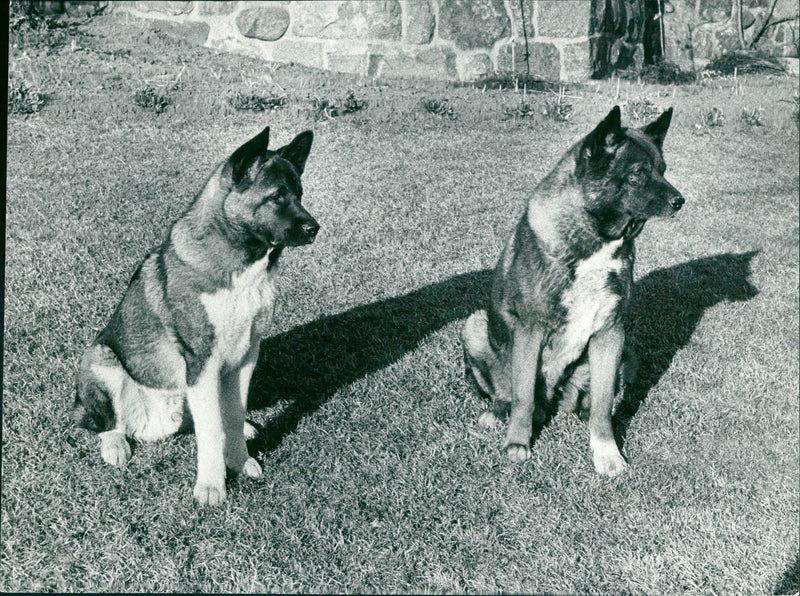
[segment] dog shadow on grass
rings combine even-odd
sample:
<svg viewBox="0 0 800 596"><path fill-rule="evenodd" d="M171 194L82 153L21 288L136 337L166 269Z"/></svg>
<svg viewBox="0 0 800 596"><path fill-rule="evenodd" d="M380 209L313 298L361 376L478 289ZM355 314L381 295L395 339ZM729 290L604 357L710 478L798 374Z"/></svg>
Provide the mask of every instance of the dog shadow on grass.
<svg viewBox="0 0 800 596"><path fill-rule="evenodd" d="M279 414L270 420L250 447L258 451L271 451L279 445L285 435L293 431L301 419L330 398L337 389L373 372L384 368L416 348L426 336L455 320L467 318L473 311L486 306L491 285L491 269L461 274L399 296L364 305L308 323L263 341L259 359L250 387L249 408L260 409L274 404L279 400L290 400Z"/></svg>
<svg viewBox="0 0 800 596"><path fill-rule="evenodd" d="M781 595L792 594L797 594L800 590L800 554L796 554L792 563L781 578L775 587L772 593Z"/></svg>
<svg viewBox="0 0 800 596"><path fill-rule="evenodd" d="M756 296L759 290L749 282L750 264L757 251L737 254L728 253L702 258L651 272L635 283L625 332L632 344L640 363L635 381L628 385L614 415L614 425L621 448L624 443L630 423L651 389L669 368L676 353L688 344L705 311L721 302L746 301Z"/></svg>
<svg viewBox="0 0 800 596"><path fill-rule="evenodd" d="M426 336L455 320L464 319L476 310L487 307L492 275L491 269L458 275L399 296L360 306L338 314L325 317L264 340L250 389L250 409L262 409L285 399L290 402L266 426L250 445L253 450L262 452L274 450L286 435L294 430L302 418L322 405L339 388L389 365L417 347ZM638 379L627 390L615 413L615 424L621 444L625 439L628 426L651 389L666 371L676 353L688 343L705 310L721 302L749 300L759 292L748 280L751 260L756 252L738 254L721 254L654 271L637 282L633 292L628 333L639 357Z"/></svg>

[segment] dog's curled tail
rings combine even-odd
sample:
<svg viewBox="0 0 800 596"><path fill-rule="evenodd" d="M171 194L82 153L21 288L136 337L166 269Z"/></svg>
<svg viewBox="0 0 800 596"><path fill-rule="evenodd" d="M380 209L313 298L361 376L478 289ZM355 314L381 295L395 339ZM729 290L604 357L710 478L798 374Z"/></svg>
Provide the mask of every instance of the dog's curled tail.
<svg viewBox="0 0 800 596"><path fill-rule="evenodd" d="M109 347L98 344L94 344L87 349L82 358L76 376L76 393L72 416L76 425L98 433L110 430L115 427L116 419L109 386L99 374L101 367L113 368L120 365Z"/></svg>

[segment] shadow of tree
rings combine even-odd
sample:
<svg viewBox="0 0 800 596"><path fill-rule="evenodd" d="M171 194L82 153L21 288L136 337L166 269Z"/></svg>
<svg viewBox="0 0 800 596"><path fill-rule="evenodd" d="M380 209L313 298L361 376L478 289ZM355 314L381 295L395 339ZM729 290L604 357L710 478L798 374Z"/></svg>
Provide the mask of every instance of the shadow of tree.
<svg viewBox="0 0 800 596"><path fill-rule="evenodd" d="M702 258L651 272L635 284L626 329L628 337L639 360L637 379L627 387L623 397L614 414L614 425L620 442L624 443L628 427L650 390L668 369L676 353L688 344L705 311L723 301L746 301L756 296L759 292L749 281L750 263L757 251L738 254L723 254Z"/></svg>
<svg viewBox="0 0 800 596"><path fill-rule="evenodd" d="M269 451L278 446L285 435L293 431L303 416L319 407L340 387L391 364L416 347L429 334L455 320L464 318L487 303L492 271L484 270L462 274L421 288L404 295L383 300L320 319L262 341L260 357L251 383L249 405L253 409L263 408L281 400L293 401L263 429L253 447L260 451Z"/></svg>

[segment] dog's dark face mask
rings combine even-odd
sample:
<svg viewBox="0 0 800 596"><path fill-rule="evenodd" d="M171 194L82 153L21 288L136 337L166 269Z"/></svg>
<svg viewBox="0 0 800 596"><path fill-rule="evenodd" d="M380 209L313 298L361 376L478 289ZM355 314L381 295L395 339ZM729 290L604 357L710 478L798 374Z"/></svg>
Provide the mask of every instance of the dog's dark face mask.
<svg viewBox="0 0 800 596"><path fill-rule="evenodd" d="M616 105L606 118L584 139L579 150L576 166L576 175L583 186L587 201L586 210L594 217L601 234L609 238L634 237L640 232L646 220L652 217L673 216L685 202L683 196L663 177L666 167L662 154L662 145L671 120L672 109L665 111L659 118L640 129L625 129L620 126L620 110Z"/></svg>
<svg viewBox="0 0 800 596"><path fill-rule="evenodd" d="M313 139L312 131L301 132L291 143L274 151L267 150L269 127L236 150L224 166L222 179L230 181L230 191L224 202L223 210L228 223L235 227L243 242L252 246L256 253L262 253L270 247L295 246L313 243L320 226L301 203L303 192L300 177L303 172Z"/></svg>

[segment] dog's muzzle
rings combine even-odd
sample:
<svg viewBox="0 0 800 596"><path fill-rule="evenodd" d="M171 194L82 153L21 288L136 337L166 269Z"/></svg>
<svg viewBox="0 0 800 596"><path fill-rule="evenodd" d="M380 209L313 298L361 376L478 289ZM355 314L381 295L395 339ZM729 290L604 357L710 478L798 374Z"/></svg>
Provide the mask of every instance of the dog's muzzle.
<svg viewBox="0 0 800 596"><path fill-rule="evenodd" d="M673 196L668 199L668 203L676 213L680 208L681 208L685 201L684 197L679 194Z"/></svg>
<svg viewBox="0 0 800 596"><path fill-rule="evenodd" d="M305 237L307 243L312 243L314 240L319 230L320 226L315 222L313 223L306 223L302 224L301 229L302 232Z"/></svg>

